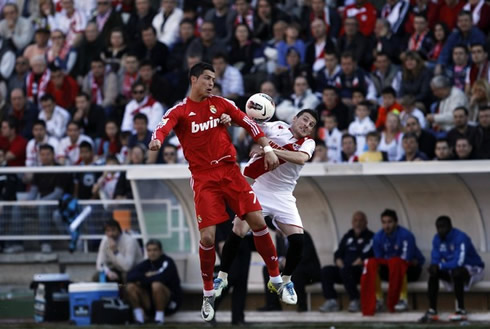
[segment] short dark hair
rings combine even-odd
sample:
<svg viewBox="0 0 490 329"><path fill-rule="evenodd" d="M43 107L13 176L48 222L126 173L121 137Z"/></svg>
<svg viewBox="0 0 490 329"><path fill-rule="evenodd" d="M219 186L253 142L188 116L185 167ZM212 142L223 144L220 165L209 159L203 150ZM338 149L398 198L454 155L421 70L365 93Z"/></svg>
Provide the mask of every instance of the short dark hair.
<svg viewBox="0 0 490 329"><path fill-rule="evenodd" d="M479 112L486 111L490 110L490 106L489 105L485 105L480 107L479 108Z"/></svg>
<svg viewBox="0 0 490 329"><path fill-rule="evenodd" d="M369 137L373 137L377 138L378 142L380 140L380 136L378 132L376 131L372 131L368 132L366 136L366 141Z"/></svg>
<svg viewBox="0 0 490 329"><path fill-rule="evenodd" d="M162 245L160 241L155 239L151 239L146 242L145 247L147 247L151 245L153 245L157 246L157 248L161 251L163 251Z"/></svg>
<svg viewBox="0 0 490 329"><path fill-rule="evenodd" d="M67 127L70 125L73 125L77 126L78 129L81 129L81 125L80 122L76 121L75 121L71 120L73 121L68 122Z"/></svg>
<svg viewBox="0 0 490 329"><path fill-rule="evenodd" d="M62 71L62 68L59 66L54 62L48 65L48 69L52 72L57 72Z"/></svg>
<svg viewBox="0 0 490 329"><path fill-rule="evenodd" d="M40 119L36 119L33 123L32 127L33 125L33 127L37 125L41 125L42 126L46 129L46 125L45 121Z"/></svg>
<svg viewBox="0 0 490 329"><path fill-rule="evenodd" d="M217 52L217 54L216 52L212 58L212 60L217 59L222 59L227 63L228 63L228 59L226 54L223 52Z"/></svg>
<svg viewBox="0 0 490 329"><path fill-rule="evenodd" d="M443 223L448 225L448 226L452 228L452 222L449 216L445 215L441 215L443 216L439 216L436 220L436 226Z"/></svg>
<svg viewBox="0 0 490 329"><path fill-rule="evenodd" d="M370 112L371 108L371 103L369 101L363 100L365 101L361 101L358 105L359 106L363 106L367 107L367 108Z"/></svg>
<svg viewBox="0 0 490 329"><path fill-rule="evenodd" d="M326 115L325 118L325 119L328 118L332 118L337 124L338 122L338 120L336 115L332 113L330 113Z"/></svg>
<svg viewBox="0 0 490 329"><path fill-rule="evenodd" d="M436 140L436 144L439 143L447 143L445 144L449 145L449 140L446 138L440 138Z"/></svg>
<svg viewBox="0 0 490 329"><path fill-rule="evenodd" d="M11 130L16 128L18 124L18 120L14 117L12 116L10 116L5 119L2 120L2 122L6 122Z"/></svg>
<svg viewBox="0 0 490 329"><path fill-rule="evenodd" d="M396 98L396 92L394 88L390 86L383 88L381 92L381 95L385 95L389 94Z"/></svg>
<svg viewBox="0 0 490 329"><path fill-rule="evenodd" d="M105 62L103 58L99 56L95 56L95 57L91 59L90 63L95 63L93 62L102 63L104 66Z"/></svg>
<svg viewBox="0 0 490 329"><path fill-rule="evenodd" d="M91 143L88 142L88 141L84 141L80 143L79 147L80 149L84 148L90 150L88 151L93 151L93 147L92 147Z"/></svg>
<svg viewBox="0 0 490 329"><path fill-rule="evenodd" d="M416 133L408 132L403 135L402 140L414 139L417 143L418 141L417 136L414 134Z"/></svg>
<svg viewBox="0 0 490 329"><path fill-rule="evenodd" d="M324 140L319 138L316 138L315 141L316 146L322 146L326 148L327 148L327 146Z"/></svg>
<svg viewBox="0 0 490 329"><path fill-rule="evenodd" d="M478 42L474 42L476 43L472 43L470 47L470 49L474 47L482 47L483 50L486 54L487 50L486 45L482 43Z"/></svg>
<svg viewBox="0 0 490 329"><path fill-rule="evenodd" d="M469 114L469 113L468 109L464 106L460 106L456 107L453 111L453 112L458 110L462 110L465 114L467 117Z"/></svg>
<svg viewBox="0 0 490 329"><path fill-rule="evenodd" d="M189 81L193 75L194 77L198 78L202 75L205 70L208 70L212 72L216 72L215 71L212 65L208 63L203 62L199 62L193 66L192 67L189 72Z"/></svg>
<svg viewBox="0 0 490 329"><path fill-rule="evenodd" d="M472 20L472 13L470 11L466 10L461 10L458 15L458 17L465 16L469 16Z"/></svg>
<svg viewBox="0 0 490 329"><path fill-rule="evenodd" d="M387 57L388 60L391 60L388 54L384 51L380 51L376 53L376 57Z"/></svg>
<svg viewBox="0 0 490 329"><path fill-rule="evenodd" d="M317 111L316 111L312 109L303 109L301 110L294 116L298 118L305 113L307 113L311 115L316 121L315 127L317 125L319 120Z"/></svg>
<svg viewBox="0 0 490 329"><path fill-rule="evenodd" d="M341 139L343 143L343 141L344 139L351 138L353 141L355 145L357 145L357 141L355 137L355 136L352 135L348 133L344 133L346 134L343 134Z"/></svg>
<svg viewBox="0 0 490 329"><path fill-rule="evenodd" d="M150 66L153 70L154 68L154 66L152 62L148 59L145 59L141 61L139 67L140 69L145 66Z"/></svg>
<svg viewBox="0 0 490 329"><path fill-rule="evenodd" d="M143 113L137 113L133 118L133 122L135 122L137 120L144 120L147 125L148 123L148 119L147 115L146 115Z"/></svg>
<svg viewBox="0 0 490 329"><path fill-rule="evenodd" d="M362 88L358 87L354 87L352 90L352 96L355 93L361 93L365 99L366 95L366 91Z"/></svg>
<svg viewBox="0 0 490 329"><path fill-rule="evenodd" d="M386 209L381 213L381 217L386 217L384 216L390 217L396 222L398 222L398 219L396 211L391 209Z"/></svg>
<svg viewBox="0 0 490 329"><path fill-rule="evenodd" d="M468 54L468 50L467 46L466 46L463 44L458 44L454 46L452 50L453 53L454 49L458 48L462 48L466 54Z"/></svg>
<svg viewBox="0 0 490 329"><path fill-rule="evenodd" d="M153 35L157 35L157 32L155 28L152 24L148 24L142 27L141 32L149 30L153 30L151 31L155 34Z"/></svg>
<svg viewBox="0 0 490 329"><path fill-rule="evenodd" d="M104 232L107 228L111 227L112 228L116 228L121 234L122 232L122 230L119 222L114 219L109 219L104 222Z"/></svg>
<svg viewBox="0 0 490 329"><path fill-rule="evenodd" d="M179 24L179 26L182 26L184 24L189 24L193 26L194 28L195 26L195 22L192 20L188 18L186 18L182 20Z"/></svg>
<svg viewBox="0 0 490 329"><path fill-rule="evenodd" d="M46 144L41 144L39 147L39 151L45 150L49 150L50 151L54 154L54 150L53 146L50 145L50 144L44 143Z"/></svg>
<svg viewBox="0 0 490 329"><path fill-rule="evenodd" d="M350 51L346 51L342 53L340 57L341 59L344 58L351 58L355 63L356 61L354 54Z"/></svg>
<svg viewBox="0 0 490 329"><path fill-rule="evenodd" d="M53 96L54 95L52 95L48 93L47 93L42 96L41 95L40 102L49 101L55 102L55 100Z"/></svg>
<svg viewBox="0 0 490 329"><path fill-rule="evenodd" d="M131 91L134 91L135 88L139 86L143 87L145 92L146 92L147 88L147 86L141 81L137 81L133 83L131 87Z"/></svg>
<svg viewBox="0 0 490 329"><path fill-rule="evenodd" d="M78 97L82 97L86 98L87 101L90 101L91 99L91 97L86 93L82 91L81 91L75 96Z"/></svg>

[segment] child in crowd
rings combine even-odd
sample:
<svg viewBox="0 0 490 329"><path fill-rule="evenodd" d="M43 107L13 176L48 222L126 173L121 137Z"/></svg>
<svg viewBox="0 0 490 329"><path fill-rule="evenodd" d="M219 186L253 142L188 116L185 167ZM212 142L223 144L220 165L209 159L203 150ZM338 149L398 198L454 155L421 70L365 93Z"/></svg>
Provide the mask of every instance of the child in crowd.
<svg viewBox="0 0 490 329"><path fill-rule="evenodd" d="M379 130L383 130L386 120L387 113L394 112L398 114L402 111L402 106L396 102L396 91L391 87L386 87L381 91L382 99L382 105L378 109L376 124L376 128Z"/></svg>
<svg viewBox="0 0 490 329"><path fill-rule="evenodd" d="M379 132L373 131L367 134L366 139L368 150L359 156L359 162L380 162L388 160L386 152L379 151L377 150L380 140Z"/></svg>
<svg viewBox="0 0 490 329"><path fill-rule="evenodd" d="M363 101L356 106L355 113L355 119L349 126L348 133L356 137L357 147L357 154L362 154L365 150L366 136L369 132L377 130L373 121L369 118L371 104L367 101Z"/></svg>

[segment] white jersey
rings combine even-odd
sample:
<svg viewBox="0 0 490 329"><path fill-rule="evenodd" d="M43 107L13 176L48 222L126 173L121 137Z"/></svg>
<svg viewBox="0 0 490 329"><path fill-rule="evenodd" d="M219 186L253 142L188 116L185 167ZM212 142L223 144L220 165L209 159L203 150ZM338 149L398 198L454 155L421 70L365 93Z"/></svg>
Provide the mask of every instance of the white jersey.
<svg viewBox="0 0 490 329"><path fill-rule="evenodd" d="M82 142L87 141L94 147L93 142L90 137L85 135L81 134L75 144L73 144L68 136L63 138L58 145L58 149L56 155L57 159L61 158L65 158L65 165L77 165L81 163L80 154L80 150L79 146Z"/></svg>
<svg viewBox="0 0 490 329"><path fill-rule="evenodd" d="M51 136L60 140L64 136L66 131L66 127L71 117L68 111L67 111L61 107L56 105L50 119L47 119L45 111L41 110L38 116L38 119L45 121L46 125L46 130L49 136Z"/></svg>
<svg viewBox="0 0 490 329"><path fill-rule="evenodd" d="M65 10L63 10L55 15L55 20L58 28L64 33L66 37L66 41L68 45L73 46L78 33L84 33L87 23L87 19L85 14L82 10L75 9L71 17L68 16Z"/></svg>
<svg viewBox="0 0 490 329"><path fill-rule="evenodd" d="M378 146L378 151L382 151L387 153L388 161L399 161L400 158L404 155L404 151L402 147L402 143L403 133L400 133L389 143L386 142L386 136L384 132L382 132L380 142Z"/></svg>
<svg viewBox="0 0 490 329"><path fill-rule="evenodd" d="M369 117L365 117L365 118L361 120L357 117L349 126L348 130L349 134L355 136L357 145L357 154L361 154L365 151L366 137L367 134L372 131L375 131L376 129L375 125Z"/></svg>
<svg viewBox="0 0 490 329"><path fill-rule="evenodd" d="M44 144L48 144L52 146L56 153L58 146L59 142L56 138L46 135L43 141L38 143L34 138L29 141L26 147L26 160L25 164L27 167L40 166L41 164L39 156L39 147Z"/></svg>
<svg viewBox="0 0 490 329"><path fill-rule="evenodd" d="M121 131L130 131L135 134L133 127L133 118L137 113L141 113L146 115L148 119L148 127L152 128L157 126L162 118L164 114L164 110L161 104L155 100L151 96L147 96L139 103L133 99L126 105L123 120L121 126Z"/></svg>
<svg viewBox="0 0 490 329"><path fill-rule="evenodd" d="M266 123L259 125L269 139L280 148L307 153L310 159L315 149L315 143L313 139L305 138L298 140L294 138L290 129L290 125L284 122L276 121L277 122ZM254 186L259 186L264 187L275 192L283 192L291 193L294 189L301 170L304 166L288 162L283 162L279 167L272 171L264 173L257 177ZM257 158L252 158L247 165L248 167L257 160Z"/></svg>
<svg viewBox="0 0 490 329"><path fill-rule="evenodd" d="M328 162L335 163L340 163L341 161L341 151L342 133L337 129L339 128L335 128L330 132L325 129L325 143L327 147L328 153Z"/></svg>

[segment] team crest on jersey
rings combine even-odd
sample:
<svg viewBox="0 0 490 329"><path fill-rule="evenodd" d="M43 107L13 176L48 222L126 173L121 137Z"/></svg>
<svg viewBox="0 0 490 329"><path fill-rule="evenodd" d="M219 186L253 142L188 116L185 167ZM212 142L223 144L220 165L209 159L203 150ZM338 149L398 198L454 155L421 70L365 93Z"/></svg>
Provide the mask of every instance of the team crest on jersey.
<svg viewBox="0 0 490 329"><path fill-rule="evenodd" d="M446 244L442 243L440 246L440 252L447 252Z"/></svg>
<svg viewBox="0 0 490 329"><path fill-rule="evenodd" d="M202 223L202 219L200 215L198 215L197 218L198 223L201 224Z"/></svg>
<svg viewBox="0 0 490 329"><path fill-rule="evenodd" d="M217 110L215 106L213 105L211 105L210 108L209 107L211 113L216 114L217 112Z"/></svg>
<svg viewBox="0 0 490 329"><path fill-rule="evenodd" d="M297 150L302 146L296 143L293 143L293 147L296 151Z"/></svg>
<svg viewBox="0 0 490 329"><path fill-rule="evenodd" d="M168 118L164 118L166 119L162 119L161 122L161 126L165 126L166 124L169 120Z"/></svg>

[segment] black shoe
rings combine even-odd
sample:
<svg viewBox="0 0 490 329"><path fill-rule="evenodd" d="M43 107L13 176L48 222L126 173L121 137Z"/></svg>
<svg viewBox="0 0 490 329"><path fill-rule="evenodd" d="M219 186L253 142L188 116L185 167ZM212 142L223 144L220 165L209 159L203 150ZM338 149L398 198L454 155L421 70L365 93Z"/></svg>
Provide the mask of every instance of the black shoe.
<svg viewBox="0 0 490 329"><path fill-rule="evenodd" d="M257 311L261 312L276 311L282 311L282 307L280 306L267 305L257 308Z"/></svg>
<svg viewBox="0 0 490 329"><path fill-rule="evenodd" d="M240 320L232 322L232 326L237 326L241 327L243 326L247 326L246 322L243 320Z"/></svg>
<svg viewBox="0 0 490 329"><path fill-rule="evenodd" d="M433 310L434 309L429 309L424 315L424 316L419 319L418 322L421 323L431 323L439 321L439 317L437 311Z"/></svg>

